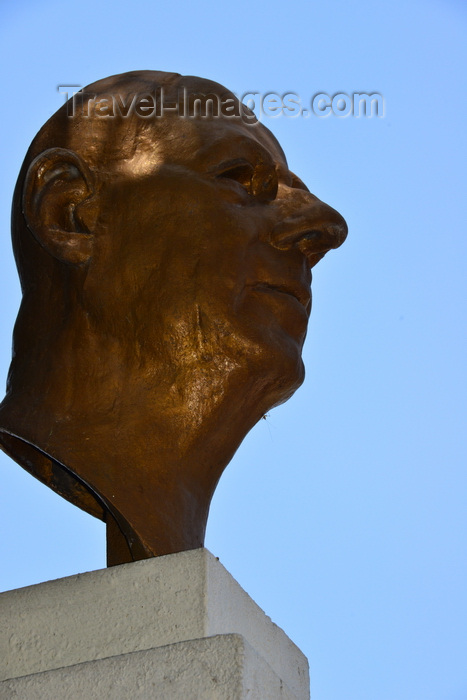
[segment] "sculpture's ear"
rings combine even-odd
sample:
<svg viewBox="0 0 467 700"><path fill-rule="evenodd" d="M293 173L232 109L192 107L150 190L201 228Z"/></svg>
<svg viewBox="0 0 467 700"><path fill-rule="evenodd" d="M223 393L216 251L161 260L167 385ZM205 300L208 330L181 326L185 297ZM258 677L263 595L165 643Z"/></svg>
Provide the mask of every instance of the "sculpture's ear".
<svg viewBox="0 0 467 700"><path fill-rule="evenodd" d="M43 152L30 164L24 181L22 208L28 227L40 244L52 255L61 261L73 264L81 264L89 261L92 255L94 237L89 224L95 217L94 207L96 203L93 197L92 178L89 169L82 159L73 151L60 148L52 148Z"/></svg>

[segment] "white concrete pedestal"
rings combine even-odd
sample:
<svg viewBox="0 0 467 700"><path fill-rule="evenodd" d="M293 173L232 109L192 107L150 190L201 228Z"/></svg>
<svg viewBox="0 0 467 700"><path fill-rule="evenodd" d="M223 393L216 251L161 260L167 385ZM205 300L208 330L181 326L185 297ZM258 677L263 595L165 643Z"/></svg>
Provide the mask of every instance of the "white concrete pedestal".
<svg viewBox="0 0 467 700"><path fill-rule="evenodd" d="M0 700L14 700L202 700L309 700L308 660L279 627L269 619L215 558L204 548L69 577L0 594Z"/></svg>

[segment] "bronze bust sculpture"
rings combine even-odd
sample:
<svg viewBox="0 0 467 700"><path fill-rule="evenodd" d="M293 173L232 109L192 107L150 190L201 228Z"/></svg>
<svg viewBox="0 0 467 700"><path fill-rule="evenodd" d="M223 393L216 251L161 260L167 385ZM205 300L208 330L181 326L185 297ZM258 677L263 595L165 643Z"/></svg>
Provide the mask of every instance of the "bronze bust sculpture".
<svg viewBox="0 0 467 700"><path fill-rule="evenodd" d="M86 98L62 107L39 131L28 151L18 179L13 202L13 244L24 296L14 331L14 349L5 398L0 407L0 440L2 448L19 464L70 501L107 522L109 565L202 546L210 502L219 477L248 431L272 407L286 401L304 380L301 356L311 305L311 269L329 249L339 246L348 232L342 216L315 197L289 169L277 139L222 86L199 78L145 70L107 78L85 88ZM164 95L167 104L175 103L182 89L184 95L214 94L225 107L216 113L187 115L174 108L148 117L152 100L139 95Z"/></svg>

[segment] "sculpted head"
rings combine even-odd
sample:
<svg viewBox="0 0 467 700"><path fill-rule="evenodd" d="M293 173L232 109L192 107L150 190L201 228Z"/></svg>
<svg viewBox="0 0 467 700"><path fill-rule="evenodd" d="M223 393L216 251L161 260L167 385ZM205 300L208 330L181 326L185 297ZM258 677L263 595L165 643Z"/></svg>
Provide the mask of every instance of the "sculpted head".
<svg viewBox="0 0 467 700"><path fill-rule="evenodd" d="M4 449L25 468L74 503L107 521L110 564L202 546L210 501L218 479L247 432L267 410L289 398L305 378L301 354L311 307L311 267L346 238L346 224L339 214L316 198L291 171L276 139L229 91L214 82L145 70L105 79L85 88L86 98L60 109L39 132L30 147L18 180L13 206L13 243L24 296L14 333L14 352L5 399L0 408L0 440ZM196 114L192 96L201 93L217 97L205 114ZM158 115L151 107L160 100L170 107Z"/></svg>

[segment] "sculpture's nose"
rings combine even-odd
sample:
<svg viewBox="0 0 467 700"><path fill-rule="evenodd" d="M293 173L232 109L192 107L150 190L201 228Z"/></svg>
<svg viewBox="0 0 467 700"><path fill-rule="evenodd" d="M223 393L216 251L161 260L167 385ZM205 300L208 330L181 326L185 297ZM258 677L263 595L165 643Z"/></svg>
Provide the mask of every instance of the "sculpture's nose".
<svg viewBox="0 0 467 700"><path fill-rule="evenodd" d="M312 267L331 249L339 247L345 240L348 230L345 220L337 211L326 204L307 191L290 188L286 188L286 196L279 198L278 203L282 200L280 220L274 227L271 233L270 244L279 249L289 249L295 246L303 253Z"/></svg>

